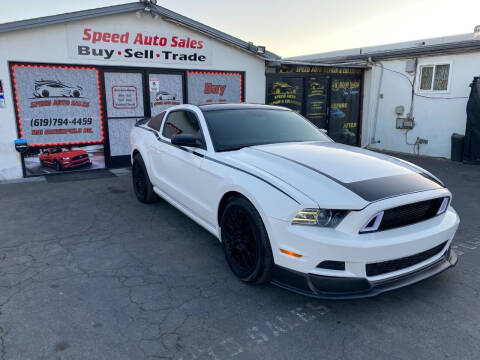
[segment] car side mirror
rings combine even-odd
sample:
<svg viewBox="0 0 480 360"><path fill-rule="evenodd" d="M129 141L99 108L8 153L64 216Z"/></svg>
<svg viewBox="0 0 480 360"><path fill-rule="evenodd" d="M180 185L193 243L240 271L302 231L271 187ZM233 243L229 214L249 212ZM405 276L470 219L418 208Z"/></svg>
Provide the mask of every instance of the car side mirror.
<svg viewBox="0 0 480 360"><path fill-rule="evenodd" d="M171 143L174 145L181 146L193 147L198 148L202 147L202 141L196 136L192 134L178 134L171 139Z"/></svg>

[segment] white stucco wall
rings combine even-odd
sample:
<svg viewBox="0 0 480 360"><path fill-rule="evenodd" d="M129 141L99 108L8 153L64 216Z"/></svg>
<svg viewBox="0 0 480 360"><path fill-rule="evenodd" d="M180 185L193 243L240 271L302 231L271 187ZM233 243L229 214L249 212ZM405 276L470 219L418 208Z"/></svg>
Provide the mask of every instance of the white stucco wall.
<svg viewBox="0 0 480 360"><path fill-rule="evenodd" d="M373 148L408 153L413 153L413 147L405 143L405 130L396 130L395 125L396 116L395 107L402 104L405 109L404 118L408 114L411 102L411 86L407 79L401 75L388 70L398 71L408 76L415 84L415 93L422 95L435 97L435 99L426 98L415 96L413 115L415 122L415 127L407 133L409 143L414 143L417 137L428 139L428 144L420 144L420 155L450 158L451 138L452 133L465 134L466 116L466 106L470 92L469 85L472 81L474 76L480 76L480 52L438 56L418 57L416 80L405 72L406 59L381 61L385 68L380 92L384 97L379 99L378 116L375 138L379 143L369 145ZM362 137L362 145L365 146L373 136L373 127L378 89L381 72L381 66L373 66L371 70L367 70L365 74ZM418 86L421 64L451 63L450 87L448 93L429 93L419 92Z"/></svg>
<svg viewBox="0 0 480 360"><path fill-rule="evenodd" d="M206 38L211 47L211 54L212 60L209 64L195 65L171 65L142 62L135 63L122 61L72 59L68 57L67 40L67 24L61 24L1 34L0 35L0 78L3 82L6 102L6 108L0 108L0 180L10 179L22 177L20 156L14 151L13 141L17 136L12 92L8 65L8 61L28 62L101 65L106 66L116 66L210 70L239 71L245 71L245 100L249 102L264 103L265 97L265 65L263 60L242 50L175 24L158 19L154 20L145 13L139 20L134 12L125 14L104 17L78 22L69 23L87 25L93 28L122 29L121 31L159 33L180 33L200 38Z"/></svg>

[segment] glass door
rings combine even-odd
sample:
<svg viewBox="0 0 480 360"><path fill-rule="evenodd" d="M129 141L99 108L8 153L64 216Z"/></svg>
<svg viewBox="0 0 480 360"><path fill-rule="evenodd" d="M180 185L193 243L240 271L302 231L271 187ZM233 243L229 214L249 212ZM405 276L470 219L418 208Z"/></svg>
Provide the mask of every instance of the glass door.
<svg viewBox="0 0 480 360"><path fill-rule="evenodd" d="M360 106L361 98L360 89L361 79L356 77L346 77L344 78L334 78L331 80L330 101L330 106L328 128L328 134L334 141L350 145L358 145Z"/></svg>
<svg viewBox="0 0 480 360"><path fill-rule="evenodd" d="M144 87L143 72L119 72L109 71L104 73L104 79L106 108L108 127L109 145L111 161L112 165L115 166L115 158L129 156L130 152L130 147L129 134L136 121L146 116L144 102Z"/></svg>

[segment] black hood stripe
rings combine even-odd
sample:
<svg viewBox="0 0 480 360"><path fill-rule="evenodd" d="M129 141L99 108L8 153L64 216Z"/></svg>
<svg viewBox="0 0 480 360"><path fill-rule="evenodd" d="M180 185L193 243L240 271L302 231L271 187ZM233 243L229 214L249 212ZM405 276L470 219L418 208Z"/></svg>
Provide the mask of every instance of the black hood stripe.
<svg viewBox="0 0 480 360"><path fill-rule="evenodd" d="M444 188L444 186L436 181L426 174L422 173L415 173L382 177L347 183L341 181L335 178L330 175L301 162L288 158L284 156L269 152L262 149L254 148L252 149L263 152L283 159L292 162L324 176L338 184L348 189L368 202L372 202L405 194Z"/></svg>
<svg viewBox="0 0 480 360"><path fill-rule="evenodd" d="M420 173L412 173L410 174L396 175L370 179L366 180L349 183L344 183L344 186L367 201L371 202L406 194L444 188L439 184L431 180Z"/></svg>

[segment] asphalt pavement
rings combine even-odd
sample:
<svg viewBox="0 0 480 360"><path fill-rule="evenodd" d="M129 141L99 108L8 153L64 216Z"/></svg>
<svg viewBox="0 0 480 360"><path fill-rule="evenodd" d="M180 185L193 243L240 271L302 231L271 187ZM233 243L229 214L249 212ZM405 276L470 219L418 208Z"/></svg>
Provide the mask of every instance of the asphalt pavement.
<svg viewBox="0 0 480 360"><path fill-rule="evenodd" d="M453 204L462 219L455 241L455 248L460 256L456 267L423 282L369 299L341 301L318 301L271 286L250 286L238 281L228 269L218 240L165 202L147 205L138 202L133 193L129 174L80 181L50 182L41 181L0 185L0 360L26 359L184 359L240 360L282 359L478 359L480 355L480 167L436 159L412 157L404 157L430 170L444 180L454 195Z"/></svg>

